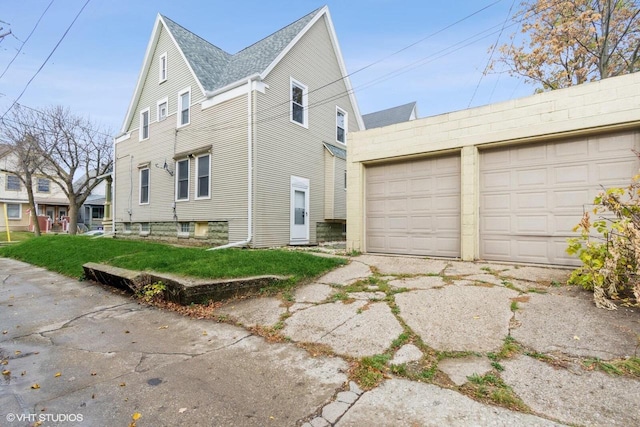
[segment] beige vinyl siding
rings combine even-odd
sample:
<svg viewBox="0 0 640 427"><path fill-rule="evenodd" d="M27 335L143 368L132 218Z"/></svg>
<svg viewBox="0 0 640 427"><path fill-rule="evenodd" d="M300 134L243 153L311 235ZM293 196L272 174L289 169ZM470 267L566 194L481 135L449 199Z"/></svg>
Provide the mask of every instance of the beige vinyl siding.
<svg viewBox="0 0 640 427"><path fill-rule="evenodd" d="M337 219L346 220L346 198L345 181L346 161L336 157L335 160L334 189L334 215L332 219Z"/></svg>
<svg viewBox="0 0 640 427"><path fill-rule="evenodd" d="M9 231L27 231L29 225L30 219L29 206L28 202L20 201L8 201L0 204L0 232L6 232L6 224L4 212L4 205L20 204L21 218L19 219L8 218Z"/></svg>
<svg viewBox="0 0 640 427"><path fill-rule="evenodd" d="M179 50L164 27L160 24L157 47L152 56L147 74L142 83L142 91L138 101L132 111L131 122L127 128L127 133L139 129L139 113L146 108L150 108L150 122L157 122L157 101L168 96L168 115L167 120L171 120L176 123L176 114L178 106L178 93L187 87L191 86L191 101L192 105L202 100L203 96L197 82L183 58ZM168 79L162 83L159 83L159 58L165 52L167 53ZM136 133L132 138L139 139Z"/></svg>
<svg viewBox="0 0 640 427"><path fill-rule="evenodd" d="M324 17L318 20L264 80L269 87L264 94L258 94L255 108L257 112L255 150L256 154L255 175L255 245L259 247L285 244L289 243L290 229L290 175L310 179L310 243L316 242L316 223L324 220L325 206L324 148L322 142L335 143L336 104L348 113L349 131L358 130L353 109L344 84L340 79L341 75ZM308 129L290 121L289 108L290 77L307 86L309 91ZM341 96L321 105L319 103L335 96ZM318 89L328 84L326 88Z"/></svg>
<svg viewBox="0 0 640 427"><path fill-rule="evenodd" d="M139 104L134 111L130 138L116 144L115 181L115 222L156 222L229 221L229 242L247 239L247 96L243 95L206 109L201 109L202 94L181 56L163 28L142 91ZM211 156L210 173L210 198L195 200L196 191L196 156L190 162L189 201L175 202L175 178L161 168L165 162L170 170L175 172L175 154L183 154L181 158L186 158L191 151L197 156L209 147ZM178 92L191 85L191 101L190 124L176 130ZM149 205L139 205L139 168L141 164L149 164ZM139 116L137 109L151 108L150 138L144 141L138 141L137 123ZM165 51L168 57L168 80L159 85L158 58ZM157 122L157 101L168 97L168 118Z"/></svg>

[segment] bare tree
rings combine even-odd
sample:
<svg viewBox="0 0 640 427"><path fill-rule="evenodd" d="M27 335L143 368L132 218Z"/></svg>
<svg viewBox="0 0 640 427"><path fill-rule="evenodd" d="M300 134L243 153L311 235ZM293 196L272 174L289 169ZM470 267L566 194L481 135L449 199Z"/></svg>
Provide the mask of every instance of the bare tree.
<svg viewBox="0 0 640 427"><path fill-rule="evenodd" d="M35 113L31 110L16 106L11 112L7 118L3 119L0 128L0 135L8 147L8 152L12 152L15 156L9 157L13 160L7 163L7 171L18 177L27 192L29 205L31 213L34 218L34 235L39 236L41 232L37 216L37 212L33 190L33 180L42 166L43 158L40 153L40 147L38 143L41 131L36 126L38 121Z"/></svg>
<svg viewBox="0 0 640 427"><path fill-rule="evenodd" d="M514 19L521 22L521 32L525 37L525 42L518 46L516 42L516 34L511 35L511 43L500 47L501 57L494 62L505 64L510 74L524 77L528 82L541 85L541 90L551 90L638 71L640 67L640 9L638 0L525 0Z"/></svg>
<svg viewBox="0 0 640 427"><path fill-rule="evenodd" d="M113 147L110 132L102 131L99 126L89 119L73 114L66 108L61 106L47 107L39 116L38 125L43 131L38 141L40 146L39 150L44 160L39 171L60 187L69 200L69 234L76 234L78 211L92 191L102 181L98 178L110 171L113 163L112 155ZM79 174L83 174L87 179L75 181Z"/></svg>

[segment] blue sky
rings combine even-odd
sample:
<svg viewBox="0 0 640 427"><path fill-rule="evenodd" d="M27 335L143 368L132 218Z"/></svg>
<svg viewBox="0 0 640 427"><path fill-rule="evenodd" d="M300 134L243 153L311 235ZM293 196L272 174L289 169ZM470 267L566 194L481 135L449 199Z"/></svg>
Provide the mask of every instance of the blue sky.
<svg viewBox="0 0 640 427"><path fill-rule="evenodd" d="M116 132L120 127L132 95L156 15L161 13L228 52L234 53L325 4L329 7L347 68L350 73L379 60L495 2L495 0L462 0L445 2L372 0L312 1L179 1L91 0L47 64L33 81L19 102L37 108L58 104L70 107L73 112L87 116ZM470 18L438 34L351 77L362 114L417 100L420 117L429 116L510 99L533 94L534 87L504 73L493 73L481 78L489 57L489 47L494 44L511 7L517 9L519 1L502 0ZM35 31L5 75L0 80L0 112L4 112L20 93L54 47L86 0L54 0ZM51 0L5 0L0 11L0 34L10 30L14 33L0 41L0 75L31 31ZM500 38L500 44L507 43L509 36L517 30L514 26L505 28ZM464 41L475 36L475 44ZM388 73L400 73L391 79Z"/></svg>

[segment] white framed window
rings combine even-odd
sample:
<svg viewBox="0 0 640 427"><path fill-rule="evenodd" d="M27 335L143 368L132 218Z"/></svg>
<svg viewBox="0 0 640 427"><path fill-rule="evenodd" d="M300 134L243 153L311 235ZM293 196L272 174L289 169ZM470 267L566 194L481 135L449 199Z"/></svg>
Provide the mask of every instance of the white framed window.
<svg viewBox="0 0 640 427"><path fill-rule="evenodd" d="M6 190L9 191L20 191L21 189L21 185L19 177L15 175L7 175L6 186Z"/></svg>
<svg viewBox="0 0 640 427"><path fill-rule="evenodd" d="M143 205L144 204L149 204L149 195L150 173L150 168L143 168L139 170L140 178L139 204Z"/></svg>
<svg viewBox="0 0 640 427"><path fill-rule="evenodd" d="M144 236L148 236L150 233L150 223L146 222L144 223L140 223L140 229L139 234Z"/></svg>
<svg viewBox="0 0 640 427"><path fill-rule="evenodd" d="M167 54L165 51L159 58L159 83L162 83L167 80L168 74L168 65Z"/></svg>
<svg viewBox="0 0 640 427"><path fill-rule="evenodd" d="M50 180L45 178L38 178L37 181L37 192L42 193L49 193L50 191Z"/></svg>
<svg viewBox="0 0 640 427"><path fill-rule="evenodd" d="M10 220L20 220L22 217L22 213L21 204L12 204L8 203L6 204L7 210L7 218Z"/></svg>
<svg viewBox="0 0 640 427"><path fill-rule="evenodd" d="M190 122L190 107L191 99L190 95L191 89L190 87L178 93L178 121L177 126L180 127L188 125Z"/></svg>
<svg viewBox="0 0 640 427"><path fill-rule="evenodd" d="M189 200L189 159L184 159L176 162L176 201L184 201Z"/></svg>
<svg viewBox="0 0 640 427"><path fill-rule="evenodd" d="M145 140L149 138L149 132L150 112L150 108L146 108L146 109L141 111L140 114L139 138L140 141Z"/></svg>
<svg viewBox="0 0 640 427"><path fill-rule="evenodd" d="M166 119L168 115L168 98L163 98L157 102L157 122L162 121Z"/></svg>
<svg viewBox="0 0 640 427"><path fill-rule="evenodd" d="M211 156L208 154L207 154L196 157L196 174L197 180L196 187L196 199L203 199L210 198L210 169Z"/></svg>
<svg viewBox="0 0 640 427"><path fill-rule="evenodd" d="M290 121L306 128L308 128L308 87L290 77Z"/></svg>
<svg viewBox="0 0 640 427"><path fill-rule="evenodd" d="M347 127L347 112L336 106L336 141L346 145Z"/></svg>

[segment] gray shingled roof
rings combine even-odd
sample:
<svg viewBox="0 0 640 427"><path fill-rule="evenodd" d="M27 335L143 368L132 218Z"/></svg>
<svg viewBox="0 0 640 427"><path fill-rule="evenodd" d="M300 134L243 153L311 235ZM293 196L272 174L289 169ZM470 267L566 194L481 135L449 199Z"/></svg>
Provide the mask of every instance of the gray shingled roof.
<svg viewBox="0 0 640 427"><path fill-rule="evenodd" d="M323 145L335 156L341 159L342 159L346 160L347 152L343 149L330 144L323 141Z"/></svg>
<svg viewBox="0 0 640 427"><path fill-rule="evenodd" d="M416 102L412 102L407 104L363 115L362 118L366 129L369 129L386 126L407 121L409 121L412 113L416 105Z"/></svg>
<svg viewBox="0 0 640 427"><path fill-rule="evenodd" d="M289 25L233 55L226 52L187 30L167 17L163 16L169 30L187 59L204 89L210 91L216 90L254 74L263 72L314 17L322 9L319 8Z"/></svg>

